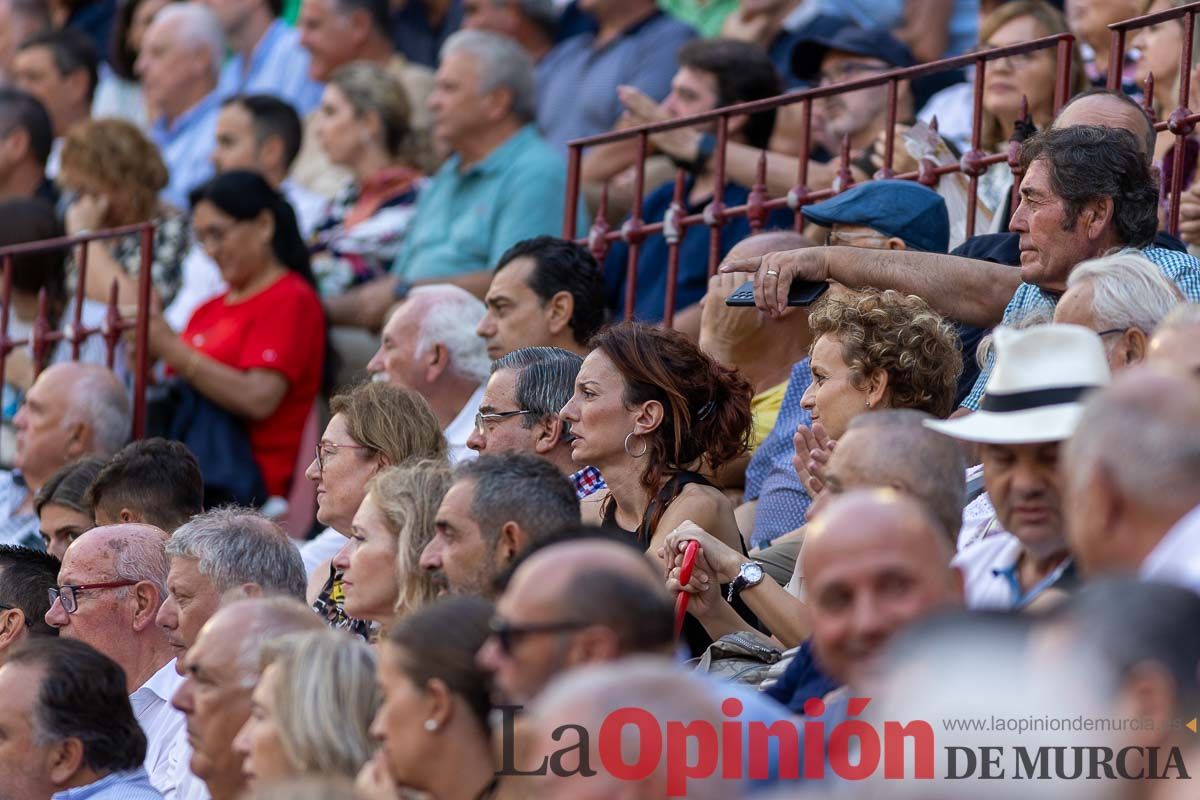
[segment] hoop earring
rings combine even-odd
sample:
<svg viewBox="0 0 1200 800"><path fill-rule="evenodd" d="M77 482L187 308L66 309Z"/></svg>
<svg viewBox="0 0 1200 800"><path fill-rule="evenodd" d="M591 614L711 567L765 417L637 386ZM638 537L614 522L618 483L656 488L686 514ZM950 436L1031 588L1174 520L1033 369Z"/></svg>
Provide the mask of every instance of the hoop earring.
<svg viewBox="0 0 1200 800"><path fill-rule="evenodd" d="M624 443L624 449L627 454L628 455L636 459L645 456L648 451L648 442L643 442L644 447L640 453L635 454L630 451L629 444L630 438L636 435L634 432L630 432L625 438Z"/></svg>

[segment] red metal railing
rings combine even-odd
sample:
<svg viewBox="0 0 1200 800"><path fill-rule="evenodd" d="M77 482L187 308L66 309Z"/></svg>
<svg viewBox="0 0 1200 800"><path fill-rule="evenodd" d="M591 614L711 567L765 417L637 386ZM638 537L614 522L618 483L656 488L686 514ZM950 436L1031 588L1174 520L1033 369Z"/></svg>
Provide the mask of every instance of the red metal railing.
<svg viewBox="0 0 1200 800"><path fill-rule="evenodd" d="M629 244L625 283L625 315L631 318L637 282L637 266L641 243L649 236L663 235L668 245L668 279L663 321L670 326L674 313L680 241L689 227L702 224L710 228L708 271L711 276L719 266L720 229L730 219L744 215L753 234L762 230L769 212L787 207L793 211L796 231L803 229L803 206L828 198L852 185L848 137L842 142L837 179L831 187L809 187L809 156L812 140L812 113L813 101L879 86L887 86L887 111L882 166L873 177L912 180L933 187L943 175L958 173L967 176L969 184L966 236L974 235L979 177L993 164L1007 162L1014 174L1014 193L1019 180L1016 146L990 155L981 149L983 85L988 63L1004 57L1051 49L1056 51L1054 111L1067 101L1070 87L1073 37L1067 33L901 69L897 69L850 81L726 107L698 114L570 141L563 236L589 246L594 255L602 262L610 243L619 239ZM901 83L922 76L971 66L975 69L971 147L957 163L940 165L922 158L917 169L900 174L893 172L898 89ZM743 205L725 208L721 203L727 180L725 159L730 117L801 104L802 125L795 185L783 197L768 197L766 182L766 152L760 157L755 181ZM714 201L700 213L685 215L683 202L684 172L677 173L673 203L662 221L647 221L641 218L646 191L644 168L652 134L707 123L716 123L716 145L713 161L715 180ZM611 230L606 219L606 189L599 211L586 239L577 239L575 215L581 189L582 150L590 146L636 139L638 149L631 216L618 230Z"/></svg>
<svg viewBox="0 0 1200 800"><path fill-rule="evenodd" d="M71 345L71 360L78 360L82 343L90 337L99 336L104 339L106 347L106 364L110 370L114 367L117 347L125 330L135 329L136 359L134 375L132 437L141 438L145 427L145 401L149 367L147 347L155 223L147 222L77 235L0 247L1 281L0 287L0 374L3 374L8 356L18 347L31 346L34 376L41 371L50 349L65 341ZM54 330L47 312L47 296L44 287L39 293L37 314L28 337L11 339L8 335L12 296L13 257L47 251L63 251L76 247L76 281L71 319L62 330ZM105 320L99 327L86 327L82 321L83 304L88 265L87 244L93 241L103 241L136 234L141 237L136 316L132 319L121 316L116 283L111 287Z"/></svg>
<svg viewBox="0 0 1200 800"><path fill-rule="evenodd" d="M1200 112L1194 112L1188 108L1193 57L1192 45L1197 13L1200 13L1199 2L1123 21L1110 25L1111 37L1107 82L1109 89L1119 89L1122 82L1122 72L1130 31L1173 20L1183 20L1184 32L1184 45L1180 57L1178 104L1159 121L1153 109L1154 77L1152 73L1146 80L1144 106L1152 118L1156 119L1156 131L1168 130L1175 135L1171 181L1168 197L1168 231L1175 236L1179 232L1179 199L1183 189L1184 172L1185 140L1200 119Z"/></svg>

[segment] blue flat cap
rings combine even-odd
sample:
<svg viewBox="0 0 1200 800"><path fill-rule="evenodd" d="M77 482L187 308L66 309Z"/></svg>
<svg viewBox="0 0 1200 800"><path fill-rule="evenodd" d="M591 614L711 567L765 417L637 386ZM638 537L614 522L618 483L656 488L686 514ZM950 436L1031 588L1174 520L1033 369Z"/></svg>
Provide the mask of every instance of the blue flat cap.
<svg viewBox="0 0 1200 800"><path fill-rule="evenodd" d="M909 249L946 254L949 242L949 220L945 202L936 192L914 181L902 180L872 180L858 185L825 201L802 208L805 218L824 227L830 227L834 224L866 226L886 235L901 238Z"/></svg>

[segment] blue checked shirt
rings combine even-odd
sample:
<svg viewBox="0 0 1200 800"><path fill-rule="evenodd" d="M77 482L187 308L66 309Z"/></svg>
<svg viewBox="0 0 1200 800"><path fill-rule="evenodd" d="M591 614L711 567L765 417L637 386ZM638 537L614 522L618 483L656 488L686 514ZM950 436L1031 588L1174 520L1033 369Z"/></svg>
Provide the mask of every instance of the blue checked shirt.
<svg viewBox="0 0 1200 800"><path fill-rule="evenodd" d="M18 545L41 551L46 548L40 534L38 517L32 512L20 514L18 510L29 494L29 490L20 473L14 471L0 472L0 544Z"/></svg>
<svg viewBox="0 0 1200 800"><path fill-rule="evenodd" d="M52 795L51 800L162 800L162 796L151 784L144 768L110 774L91 784L58 792Z"/></svg>
<svg viewBox="0 0 1200 800"><path fill-rule="evenodd" d="M324 86L309 77L310 53L299 45L299 32L277 18L267 30L252 52L248 68L241 54L235 53L223 64L218 85L218 92L223 99L238 94L267 94L276 96L293 106L303 120L319 103Z"/></svg>
<svg viewBox="0 0 1200 800"><path fill-rule="evenodd" d="M811 499L801 484L792 462L794 452L793 437L798 424L811 424L810 414L800 406L800 402L812 379L809 361L807 357L793 367L774 427L753 454L746 471L745 501L758 501L751 541L751 548L758 548L804 524Z"/></svg>
<svg viewBox="0 0 1200 800"><path fill-rule="evenodd" d="M1188 300L1193 303L1200 302L1200 260L1185 253L1158 247L1150 247L1141 251L1145 257L1159 266L1166 277L1173 281ZM1031 314L1044 309L1053 312L1060 296L1050 294L1031 284L1022 283L1005 310L1001 325L1014 325ZM963 403L963 407L977 411L992 367L993 357L989 356L988 364L983 368L973 390Z"/></svg>

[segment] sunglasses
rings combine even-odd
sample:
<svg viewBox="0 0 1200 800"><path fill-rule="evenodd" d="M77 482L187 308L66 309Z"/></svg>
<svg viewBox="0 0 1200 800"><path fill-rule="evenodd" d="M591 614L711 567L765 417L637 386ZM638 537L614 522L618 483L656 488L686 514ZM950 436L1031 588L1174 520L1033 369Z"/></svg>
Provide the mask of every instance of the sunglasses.
<svg viewBox="0 0 1200 800"><path fill-rule="evenodd" d="M578 630L587 627L590 623L575 621L564 621L521 625L513 624L497 617L492 619L489 626L491 634L496 638L502 651L510 656L520 640L532 635L562 633Z"/></svg>

